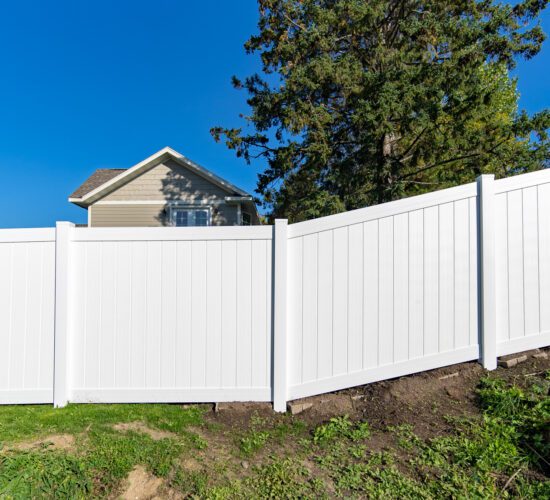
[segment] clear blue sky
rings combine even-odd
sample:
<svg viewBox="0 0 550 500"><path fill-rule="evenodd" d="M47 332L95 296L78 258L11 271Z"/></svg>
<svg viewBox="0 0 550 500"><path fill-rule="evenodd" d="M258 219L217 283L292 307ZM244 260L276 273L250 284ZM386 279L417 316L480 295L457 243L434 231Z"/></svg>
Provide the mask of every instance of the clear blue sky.
<svg viewBox="0 0 550 500"><path fill-rule="evenodd" d="M215 144L209 133L210 127L216 124L234 126L239 124L238 114L246 111L244 93L235 91L230 84L231 74L246 75L258 69L258 59L245 54L242 45L256 27L257 9L255 0L211 1L154 0L32 1L19 0L15 2L1 2L0 10L0 227L29 227L52 226L56 220L86 221L86 211L67 203L67 196L97 168L126 168L168 145L246 190L253 191L258 167L247 166L222 144ZM520 63L517 71L522 107L533 112L550 106L550 40L539 56L532 61ZM550 15L547 11L542 19L545 31L550 33Z"/></svg>

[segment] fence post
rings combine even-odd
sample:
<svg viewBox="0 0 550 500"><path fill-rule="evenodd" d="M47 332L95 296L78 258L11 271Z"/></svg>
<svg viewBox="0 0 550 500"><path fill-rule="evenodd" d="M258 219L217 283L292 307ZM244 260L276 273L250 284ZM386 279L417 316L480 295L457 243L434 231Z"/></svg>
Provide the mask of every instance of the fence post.
<svg viewBox="0 0 550 500"><path fill-rule="evenodd" d="M479 260L480 268L479 276L480 280L480 354L483 367L488 370L494 370L497 366L496 341L496 326L495 259L494 216L494 175L482 175L477 178L478 189L479 231L479 248L480 256Z"/></svg>
<svg viewBox="0 0 550 500"><path fill-rule="evenodd" d="M67 222L56 222L55 272L55 314L54 347L54 373L53 390L55 407L63 407L68 403L70 387L69 368L70 364L69 353L69 340L70 310L69 303L70 293L69 289L70 271L70 253L71 235L74 224Z"/></svg>
<svg viewBox="0 0 550 500"><path fill-rule="evenodd" d="M273 409L278 412L286 412L287 404L287 367L288 363L287 354L287 219L276 219L274 227L274 243L273 252L274 269L273 278L274 282L273 293L273 332L274 336L273 347L273 361L274 365L273 376Z"/></svg>

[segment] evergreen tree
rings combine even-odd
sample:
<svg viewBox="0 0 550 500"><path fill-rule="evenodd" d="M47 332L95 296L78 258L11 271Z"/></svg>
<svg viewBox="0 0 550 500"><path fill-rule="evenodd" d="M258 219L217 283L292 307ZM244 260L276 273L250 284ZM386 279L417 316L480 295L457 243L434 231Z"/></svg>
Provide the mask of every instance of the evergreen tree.
<svg viewBox="0 0 550 500"><path fill-rule="evenodd" d="M267 168L259 177L257 190L271 216L284 216L297 221L361 207L474 180L481 173L494 173L499 177L548 167L550 113L546 110L532 116L518 110L517 82L508 75L518 57L531 58L539 52L545 37L536 19L549 0L524 0L514 6L491 0L259 0L259 32L244 44L248 53L260 53L264 73L233 80L234 87L247 90L251 113L244 118L253 128L252 134L240 128L212 128L215 140L225 139L227 146L249 162L260 157L267 159Z"/></svg>

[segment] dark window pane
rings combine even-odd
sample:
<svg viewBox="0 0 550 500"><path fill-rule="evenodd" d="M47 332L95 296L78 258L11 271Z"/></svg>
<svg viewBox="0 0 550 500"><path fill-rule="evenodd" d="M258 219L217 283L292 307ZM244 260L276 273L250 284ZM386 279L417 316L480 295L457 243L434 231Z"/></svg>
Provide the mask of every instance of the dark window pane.
<svg viewBox="0 0 550 500"><path fill-rule="evenodd" d="M195 225L198 226L207 226L208 221L207 212L208 211L200 210L201 211L196 210L194 216L195 214Z"/></svg>
<svg viewBox="0 0 550 500"><path fill-rule="evenodd" d="M179 227L184 227L189 225L188 218L188 211L180 210L179 210L175 212L175 225Z"/></svg>

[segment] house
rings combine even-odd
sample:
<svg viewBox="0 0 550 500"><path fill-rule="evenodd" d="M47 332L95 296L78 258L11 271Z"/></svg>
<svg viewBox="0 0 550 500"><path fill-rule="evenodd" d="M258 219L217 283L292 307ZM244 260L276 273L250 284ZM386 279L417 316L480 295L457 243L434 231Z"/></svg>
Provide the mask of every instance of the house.
<svg viewBox="0 0 550 500"><path fill-rule="evenodd" d="M88 227L169 226L200 226L253 225L261 224L256 207L251 195L197 164L167 146L129 169L98 169L69 197L69 201L88 210Z"/></svg>

